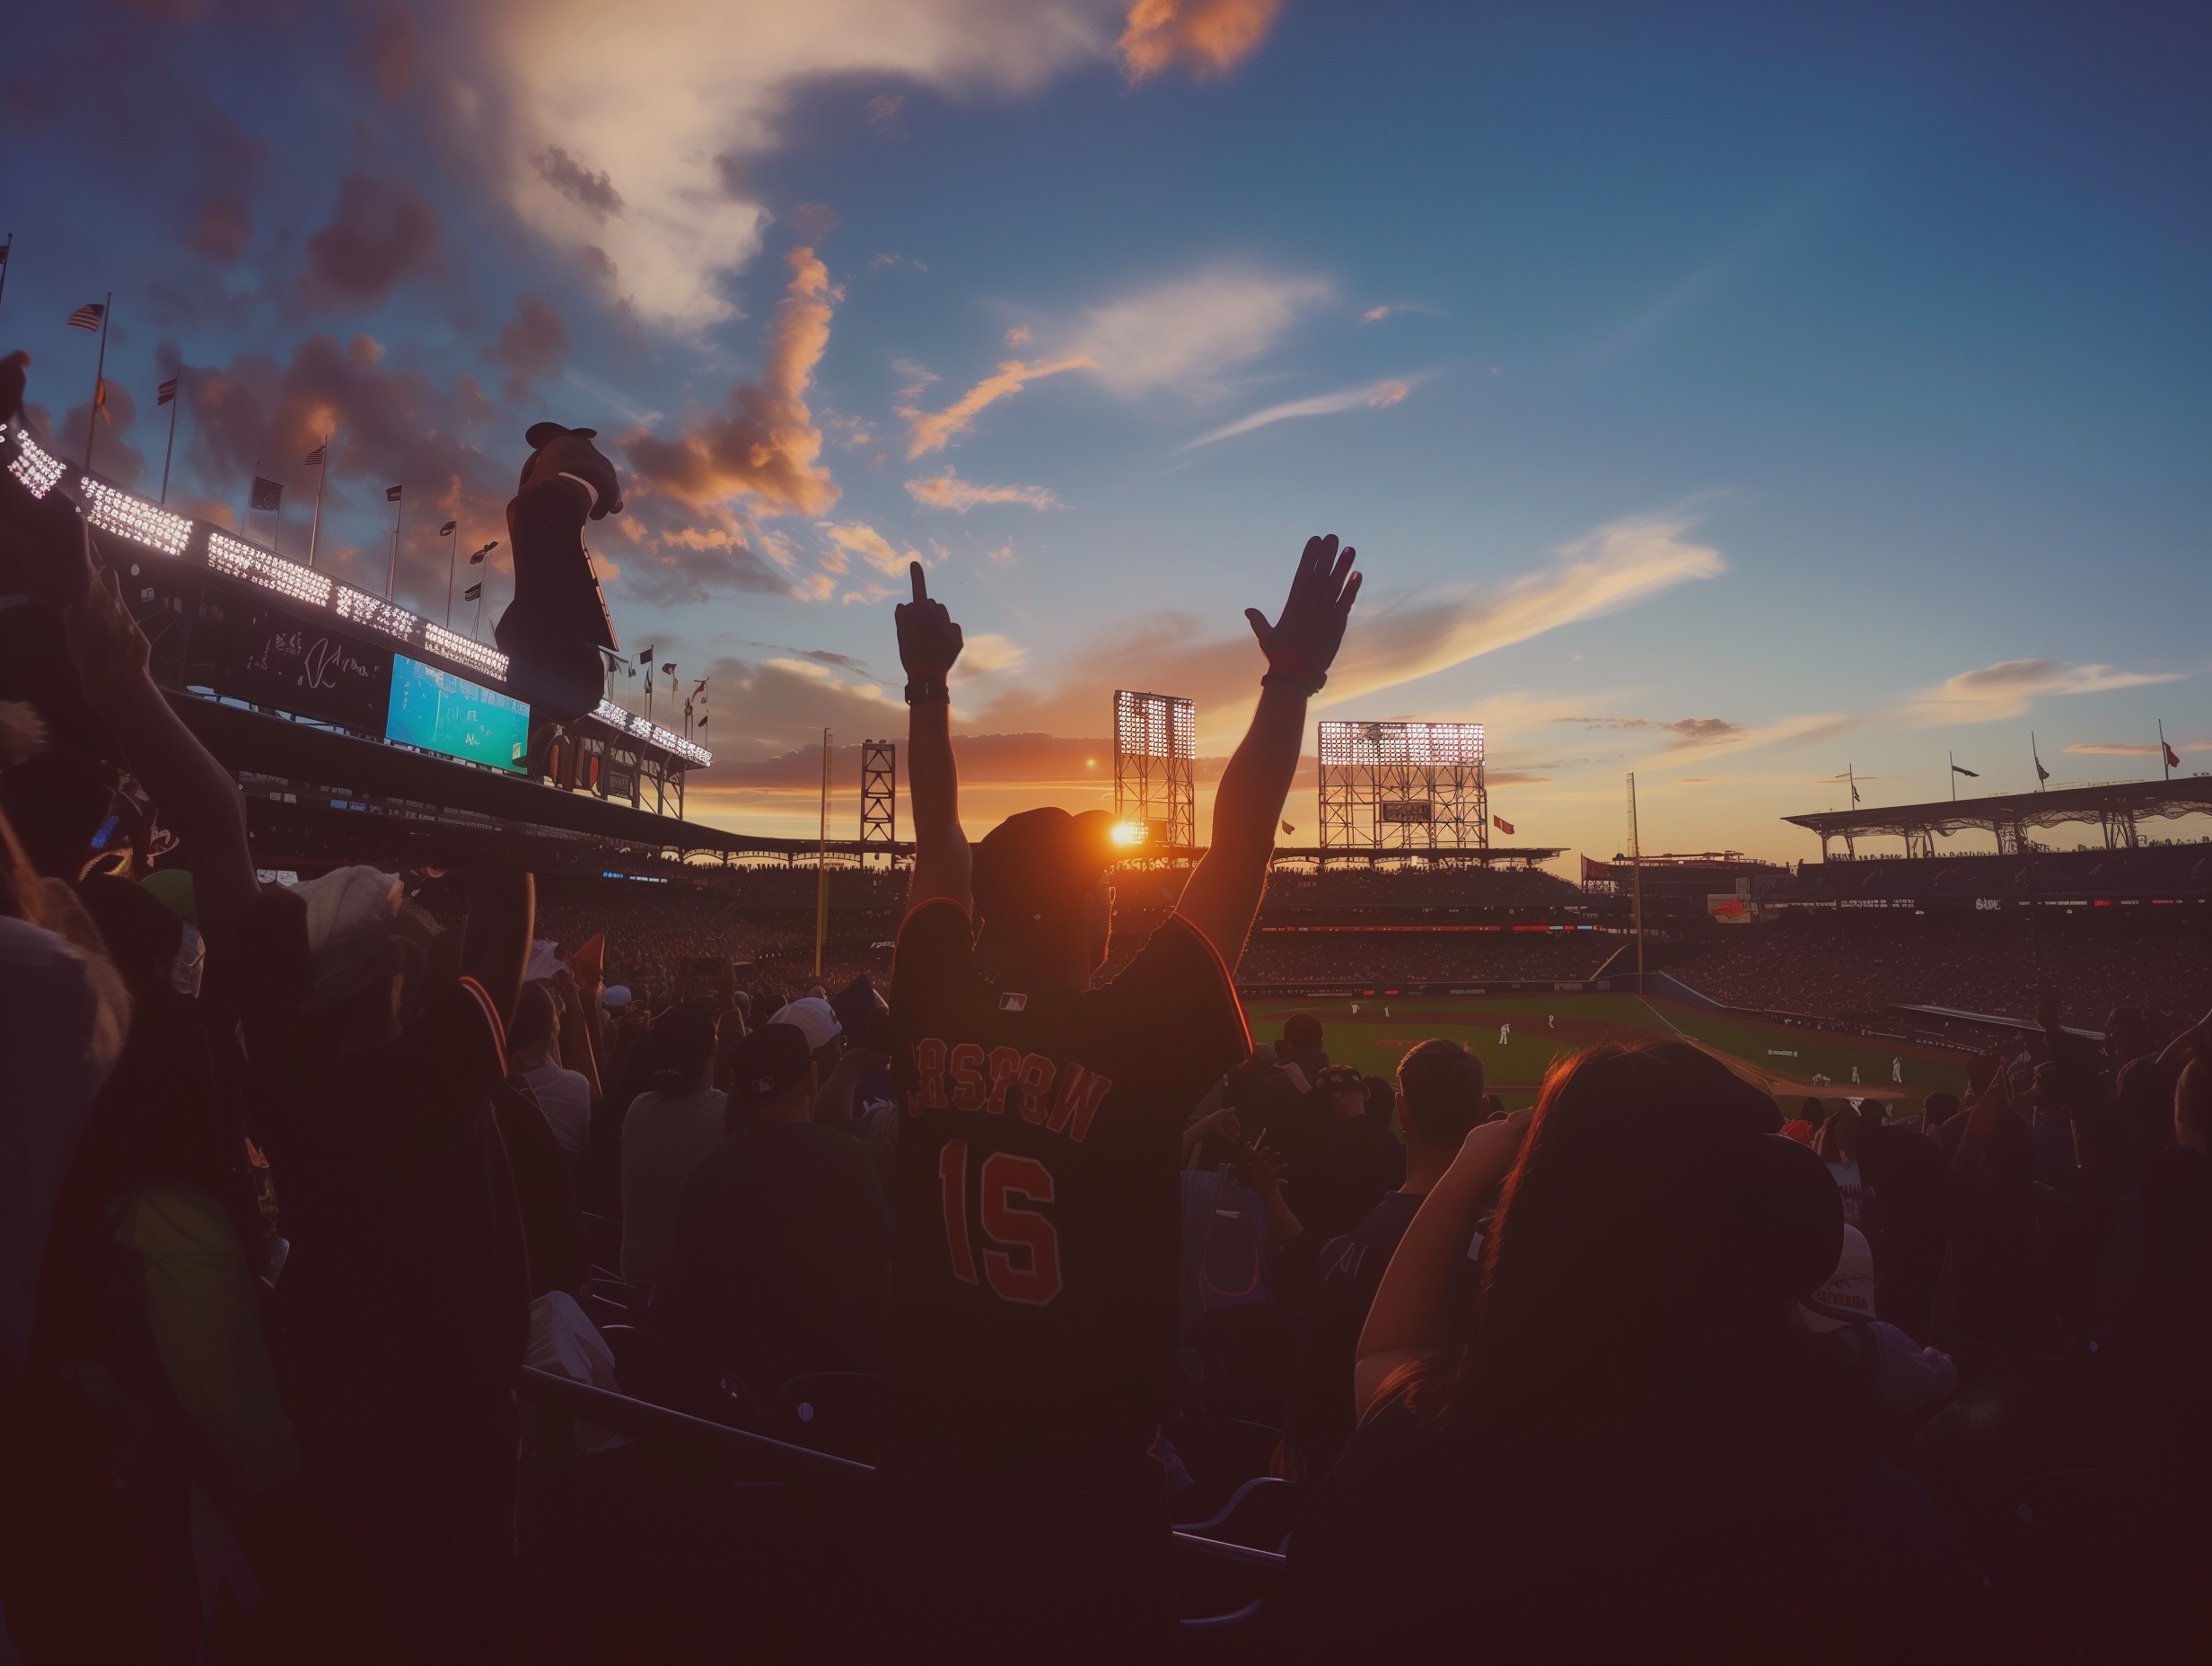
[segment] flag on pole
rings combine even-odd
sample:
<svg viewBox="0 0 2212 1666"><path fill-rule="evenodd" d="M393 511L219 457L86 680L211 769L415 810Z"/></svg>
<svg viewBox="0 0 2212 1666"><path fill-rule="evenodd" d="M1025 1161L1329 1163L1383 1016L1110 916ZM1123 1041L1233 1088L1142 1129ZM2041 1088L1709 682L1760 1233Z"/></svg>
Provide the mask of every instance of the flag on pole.
<svg viewBox="0 0 2212 1666"><path fill-rule="evenodd" d="M649 667L653 662L657 653L657 644L646 648L639 656L637 662L639 666Z"/></svg>
<svg viewBox="0 0 2212 1666"><path fill-rule="evenodd" d="M465 589L462 593L463 600L472 601L481 599L483 586L480 582Z"/></svg>
<svg viewBox="0 0 2212 1666"><path fill-rule="evenodd" d="M2050 774L2046 767L2041 765L2039 757L2035 762L2035 769L2039 782L2048 781L2050 777Z"/></svg>
<svg viewBox="0 0 2212 1666"><path fill-rule="evenodd" d="M1979 773L1962 766L1953 763L1950 767L1954 774L1978 779Z"/></svg>
<svg viewBox="0 0 2212 1666"><path fill-rule="evenodd" d="M392 485L386 489L385 495L387 503L398 503L402 500L403 491L403 485Z"/></svg>
<svg viewBox="0 0 2212 1666"><path fill-rule="evenodd" d="M2182 762L2172 746L2162 740L2161 744L2165 765L2170 768L2179 768Z"/></svg>
<svg viewBox="0 0 2212 1666"><path fill-rule="evenodd" d="M1492 819L1494 826L1499 831L1510 837L1514 834L1515 829L1513 824L1494 814Z"/></svg>
<svg viewBox="0 0 2212 1666"><path fill-rule="evenodd" d="M105 303L86 303L69 315L66 321L66 327L96 332L101 327L107 309Z"/></svg>
<svg viewBox="0 0 2212 1666"><path fill-rule="evenodd" d="M94 407L101 421L112 426L113 420L109 405L109 386L102 376L97 381L94 399Z"/></svg>
<svg viewBox="0 0 2212 1666"><path fill-rule="evenodd" d="M305 464L312 467L320 467L325 464L327 458L327 443L318 445L303 460Z"/></svg>
<svg viewBox="0 0 2212 1666"><path fill-rule="evenodd" d="M257 475L253 479L250 504L253 511L274 512L279 510L284 488L282 484Z"/></svg>
<svg viewBox="0 0 2212 1666"><path fill-rule="evenodd" d="M457 529L458 522L453 520L449 520L439 528L439 536L449 536L453 534Z"/></svg>
<svg viewBox="0 0 2212 1666"><path fill-rule="evenodd" d="M1286 836L1295 835L1295 830L1294 825L1284 820L1280 824L1282 831Z"/></svg>
<svg viewBox="0 0 2212 1666"><path fill-rule="evenodd" d="M473 552L469 560L470 565L482 565L489 550L496 547L496 542L483 547Z"/></svg>
<svg viewBox="0 0 2212 1666"><path fill-rule="evenodd" d="M4 267L6 264L12 243L0 244L0 267Z"/></svg>
<svg viewBox="0 0 2212 1666"><path fill-rule="evenodd" d="M1582 856L1580 860L1582 872L1582 881L1586 883L1594 881L1611 881L1615 877L1611 864L1593 861L1586 856Z"/></svg>
<svg viewBox="0 0 2212 1666"><path fill-rule="evenodd" d="M179 387L179 379L172 378L160 383L157 391L157 407L170 404L176 398Z"/></svg>
<svg viewBox="0 0 2212 1666"><path fill-rule="evenodd" d="M661 668L663 674L673 677L676 668L673 662L663 663Z"/></svg>

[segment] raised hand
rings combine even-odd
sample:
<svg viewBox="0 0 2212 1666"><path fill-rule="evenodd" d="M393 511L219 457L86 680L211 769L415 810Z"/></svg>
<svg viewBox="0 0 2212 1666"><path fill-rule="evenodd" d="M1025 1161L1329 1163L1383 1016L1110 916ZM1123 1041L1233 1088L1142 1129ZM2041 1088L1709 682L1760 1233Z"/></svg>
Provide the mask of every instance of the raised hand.
<svg viewBox="0 0 2212 1666"><path fill-rule="evenodd" d="M927 596L923 567L917 560L910 564L912 600L895 608L895 620L902 664L911 680L943 680L952 669L965 644L961 626L952 620L944 604Z"/></svg>
<svg viewBox="0 0 2212 1666"><path fill-rule="evenodd" d="M1342 640L1349 613L1362 578L1354 569L1357 551L1347 545L1340 550L1334 534L1309 538L1281 615L1272 626L1260 610L1247 608L1245 615L1268 660L1270 673L1282 675L1316 692L1325 684L1327 674Z"/></svg>
<svg viewBox="0 0 2212 1666"><path fill-rule="evenodd" d="M82 600L65 609L65 629L87 699L96 706L145 679L149 659L149 643L124 601L118 575L86 552L88 572Z"/></svg>

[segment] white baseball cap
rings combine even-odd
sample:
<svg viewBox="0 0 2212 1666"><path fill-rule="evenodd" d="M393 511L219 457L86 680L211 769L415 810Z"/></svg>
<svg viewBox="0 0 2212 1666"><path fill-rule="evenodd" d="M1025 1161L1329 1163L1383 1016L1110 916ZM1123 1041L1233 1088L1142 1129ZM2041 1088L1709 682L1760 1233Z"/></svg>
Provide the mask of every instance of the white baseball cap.
<svg viewBox="0 0 2212 1666"><path fill-rule="evenodd" d="M602 990L601 1000L602 1006L610 1011L618 1011L628 1005L633 998L631 990L626 986L615 985Z"/></svg>
<svg viewBox="0 0 2212 1666"><path fill-rule="evenodd" d="M791 1025L804 1033L810 1052L818 1052L842 1031L842 1026L828 1001L819 996L807 996L789 1003L773 1014L768 1022Z"/></svg>
<svg viewBox="0 0 2212 1666"><path fill-rule="evenodd" d="M1813 1293L1810 1302L1799 1303L1799 1318L1806 1328L1819 1335L1834 1331L1855 1320L1872 1321L1876 1318L1874 1269L1869 1243L1858 1228L1846 1224L1839 1263L1826 1282Z"/></svg>

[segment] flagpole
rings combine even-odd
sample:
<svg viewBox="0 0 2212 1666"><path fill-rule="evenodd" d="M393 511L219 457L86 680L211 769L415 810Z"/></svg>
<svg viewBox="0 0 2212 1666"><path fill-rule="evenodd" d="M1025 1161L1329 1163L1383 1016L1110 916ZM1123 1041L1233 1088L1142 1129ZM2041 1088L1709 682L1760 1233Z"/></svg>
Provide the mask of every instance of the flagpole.
<svg viewBox="0 0 2212 1666"><path fill-rule="evenodd" d="M0 250L0 297L4 297L8 267L12 264L13 231L6 234L4 248Z"/></svg>
<svg viewBox="0 0 2212 1666"><path fill-rule="evenodd" d="M1947 762L1950 766L1949 777L1951 791L1950 794L1952 802L1956 802L1956 769L1954 755L1947 750Z"/></svg>
<svg viewBox="0 0 2212 1666"><path fill-rule="evenodd" d="M88 412L87 441L83 466L87 472L91 471L95 426L101 402L100 396L104 377L104 353L111 311L112 292L107 292L107 298L102 309L101 338L97 363L92 403Z"/></svg>
<svg viewBox="0 0 2212 1666"><path fill-rule="evenodd" d="M1632 869L1633 920L1637 945L1637 992L1639 995L1645 995L1645 943L1641 890L1640 835L1637 820L1635 776L1631 772L1628 776L1630 857Z"/></svg>
<svg viewBox="0 0 2212 1666"><path fill-rule="evenodd" d="M391 536L391 545L385 598L388 601L393 599L396 584L396 568L401 523L403 519L405 503L402 486L401 495L396 502L394 528Z"/></svg>
<svg viewBox="0 0 2212 1666"><path fill-rule="evenodd" d="M307 562L311 569L314 568L319 538L320 512L327 474L327 460L329 439L327 435L317 451L320 457L318 487L312 520L311 523L311 541Z"/></svg>
<svg viewBox="0 0 2212 1666"><path fill-rule="evenodd" d="M162 482L159 502L165 506L167 487L169 484L179 407L181 403L181 378L180 373L175 390L171 398L171 417L165 450Z"/></svg>
<svg viewBox="0 0 2212 1666"><path fill-rule="evenodd" d="M259 460L256 459L250 481L247 503L240 522L241 537L250 539L250 515L252 512L255 484L259 479Z"/></svg>
<svg viewBox="0 0 2212 1666"><path fill-rule="evenodd" d="M2163 778L2170 783L2171 776L2171 765L2166 761L2171 755L2163 729L2163 718L2157 720L2160 746Z"/></svg>
<svg viewBox="0 0 2212 1666"><path fill-rule="evenodd" d="M453 530L447 534L449 544L449 583L448 601L445 614L445 626L450 630L458 543L458 520L453 524Z"/></svg>

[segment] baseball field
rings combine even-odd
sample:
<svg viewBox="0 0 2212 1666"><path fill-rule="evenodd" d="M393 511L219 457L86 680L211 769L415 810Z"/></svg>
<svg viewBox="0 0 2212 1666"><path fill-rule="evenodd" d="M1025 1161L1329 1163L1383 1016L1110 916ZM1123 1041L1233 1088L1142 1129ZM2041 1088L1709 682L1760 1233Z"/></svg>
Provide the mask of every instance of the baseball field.
<svg viewBox="0 0 2212 1666"><path fill-rule="evenodd" d="M1313 1000L1260 996L1246 1003L1255 1041L1274 1041L1286 1015L1309 1011L1321 1019L1330 1059L1390 1080L1398 1059L1415 1043L1436 1035L1458 1039L1482 1058L1490 1087L1510 1108L1530 1103L1553 1060L1584 1047L1656 1038L1683 1038L1708 1049L1783 1100L1808 1095L1896 1100L1900 1114L1933 1091L1962 1092L1967 1055L1936 1048L1743 1019L1629 994L1535 994L1482 996L1421 996Z"/></svg>

